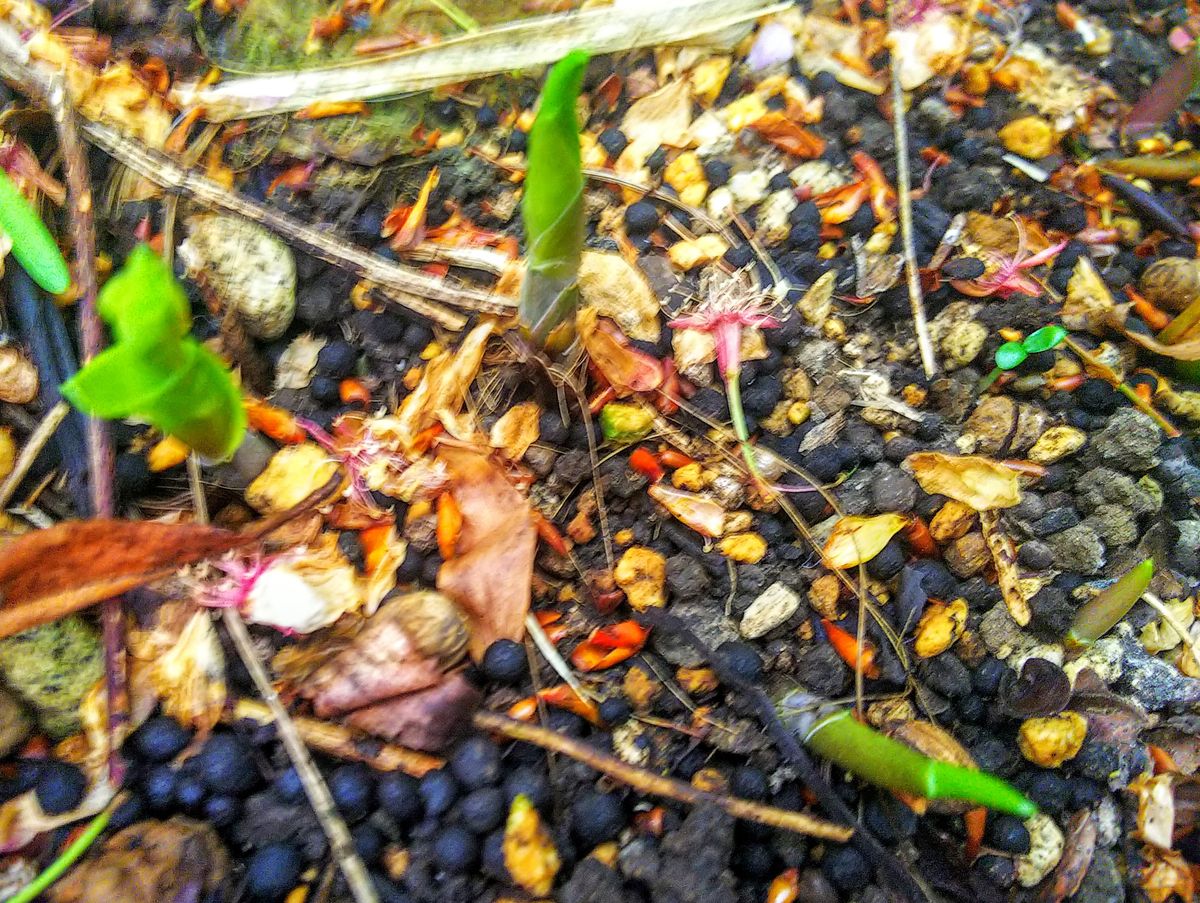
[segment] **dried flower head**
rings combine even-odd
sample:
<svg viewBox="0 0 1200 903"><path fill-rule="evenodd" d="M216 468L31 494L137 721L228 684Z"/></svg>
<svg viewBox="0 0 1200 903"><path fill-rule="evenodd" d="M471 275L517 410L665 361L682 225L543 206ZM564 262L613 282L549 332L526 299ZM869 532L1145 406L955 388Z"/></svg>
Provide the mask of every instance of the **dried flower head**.
<svg viewBox="0 0 1200 903"><path fill-rule="evenodd" d="M667 325L675 329L692 329L710 333L714 339L718 368L723 379L727 381L737 378L741 365L740 349L742 328L777 328L782 322L773 314L777 303L770 294L753 287L746 271L728 274L713 270L703 281L700 297Z"/></svg>
<svg viewBox="0 0 1200 903"><path fill-rule="evenodd" d="M974 297L986 297L995 296L1005 299L1017 293L1038 297L1043 293L1043 286L1025 271L1049 263L1066 245L1066 241L1050 246L1035 254L1027 256L1026 230L1018 217L1013 219L1017 232L1018 247L1015 254L1010 257L991 250L981 252L986 261L990 264L989 271L979 278L970 280L953 280L952 285L962 293Z"/></svg>

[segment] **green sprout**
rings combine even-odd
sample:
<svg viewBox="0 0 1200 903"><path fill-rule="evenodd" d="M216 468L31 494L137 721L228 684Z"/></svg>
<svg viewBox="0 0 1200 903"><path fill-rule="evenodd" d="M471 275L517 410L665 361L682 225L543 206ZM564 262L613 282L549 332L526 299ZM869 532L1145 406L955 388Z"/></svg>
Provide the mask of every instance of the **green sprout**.
<svg viewBox="0 0 1200 903"><path fill-rule="evenodd" d="M223 361L189 334L190 314L185 291L164 261L146 245L139 245L129 256L123 268L104 285L97 298L98 313L112 330L114 344L96 356L60 388L64 397L87 414L106 419L137 418L181 440L203 456L216 460L228 459L241 443L247 423L239 389Z"/></svg>
<svg viewBox="0 0 1200 903"><path fill-rule="evenodd" d="M577 278L585 235L585 219L583 205L583 178L576 105L589 55L579 50L569 53L551 69L542 92L539 109L528 138L527 165L522 210L527 246L527 264L518 310L521 325L535 345L555 352L566 347L573 336L573 314L578 302Z"/></svg>
<svg viewBox="0 0 1200 903"><path fill-rule="evenodd" d="M1032 817L1038 810L1033 802L1006 781L985 772L931 758L855 719L850 709L838 709L826 714L811 710L809 694L802 693L784 699L781 715L807 747L865 782L894 791L931 800L959 800L1025 818Z"/></svg>
<svg viewBox="0 0 1200 903"><path fill-rule="evenodd" d="M13 256L39 287L53 294L61 294L69 287L71 280L70 271L53 237L32 206L6 171L0 168L0 227L11 239Z"/></svg>
<svg viewBox="0 0 1200 903"><path fill-rule="evenodd" d="M1154 575L1154 559L1146 559L1079 608L1072 625L1065 636L1068 646L1079 647L1090 646L1102 637L1125 616L1146 590Z"/></svg>
<svg viewBox="0 0 1200 903"><path fill-rule="evenodd" d="M995 368L979 382L978 389L981 393L991 386L1004 372L1012 370L1021 365L1029 355L1035 354L1055 348L1063 342L1067 336L1067 330L1058 324L1043 327L1035 331L1019 342L1012 341L1002 344L995 353Z"/></svg>

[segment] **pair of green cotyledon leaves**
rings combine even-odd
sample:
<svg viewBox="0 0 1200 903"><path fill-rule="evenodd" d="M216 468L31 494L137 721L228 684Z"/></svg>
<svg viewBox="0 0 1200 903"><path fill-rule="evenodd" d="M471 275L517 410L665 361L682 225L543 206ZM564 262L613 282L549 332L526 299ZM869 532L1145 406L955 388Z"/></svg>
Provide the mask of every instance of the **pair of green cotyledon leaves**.
<svg viewBox="0 0 1200 903"><path fill-rule="evenodd" d="M1043 327L1035 331L1020 342L1012 341L1002 344L995 353L995 362L997 369L1007 371L1018 367L1030 355L1053 349L1063 342L1067 335L1067 330L1061 326L1056 324Z"/></svg>
<svg viewBox="0 0 1200 903"><path fill-rule="evenodd" d="M97 296L97 311L112 332L113 344L85 364L79 372L60 387L64 398L89 415L107 419L137 419L148 423L183 442L207 458L220 460L230 457L240 444L247 424L239 388L222 360L190 335L190 310L185 291L166 263L148 245L139 245L129 256L123 268L108 281ZM50 232L8 174L0 168L0 227L11 238L13 257L41 288L56 295L66 291L71 281L69 269Z"/></svg>

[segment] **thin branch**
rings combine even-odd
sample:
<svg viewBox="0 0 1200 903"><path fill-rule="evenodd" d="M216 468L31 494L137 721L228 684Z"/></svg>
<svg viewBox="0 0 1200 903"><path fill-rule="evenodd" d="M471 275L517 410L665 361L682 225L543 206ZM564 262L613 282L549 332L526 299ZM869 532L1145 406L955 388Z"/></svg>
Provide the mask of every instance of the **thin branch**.
<svg viewBox="0 0 1200 903"><path fill-rule="evenodd" d="M1124 382L1114 370L1089 351L1068 336L1064 341L1064 345L1083 360L1086 369L1091 370L1128 398L1134 407L1151 418L1163 431L1169 437L1174 438L1181 435L1180 431L1151 405L1150 403Z"/></svg>
<svg viewBox="0 0 1200 903"><path fill-rule="evenodd" d="M378 744L373 740L364 744L362 735L342 725L317 719L297 716L292 718L298 732L307 746L326 755L345 760L361 762L378 771L400 771L418 778L430 771L440 768L445 763L440 758L393 744ZM271 724L275 719L268 706L256 700L241 698L222 716L231 722L246 720L262 725Z"/></svg>
<svg viewBox="0 0 1200 903"><path fill-rule="evenodd" d="M374 284L387 299L449 330L458 331L466 324L466 317L448 305L472 312L489 313L504 316L513 314L515 302L498 295L453 283L387 260L340 239L330 232L309 224L230 190L198 173L183 166L170 157L120 133L108 126L90 121L84 123L84 132L92 142L119 161L164 189L180 192L204 206L253 221L313 255Z"/></svg>
<svg viewBox="0 0 1200 903"><path fill-rule="evenodd" d="M897 167L897 189L901 240L915 334L925 376L932 379L938 369L925 310L913 237L908 136L905 118L905 98L897 63L894 59L891 66L892 113ZM889 19L894 23L894 4L889 2Z"/></svg>
<svg viewBox="0 0 1200 903"><path fill-rule="evenodd" d="M296 725L278 695L241 616L235 608L228 607L222 610L222 621L238 655L263 700L291 762L295 768L314 812L329 841L331 854L343 873L356 903L378 903L378 896L362 861L357 852L347 827L337 810L325 781L314 762ZM203 487L200 482L201 472L198 457L193 453L188 459L188 472L197 522L206 523L208 519Z"/></svg>
<svg viewBox="0 0 1200 903"><path fill-rule="evenodd" d="M12 470L0 486L0 508L4 508L11 499L13 494L28 472L32 464L70 411L69 405L64 401L60 401L44 416L26 442L16 460Z"/></svg>
<svg viewBox="0 0 1200 903"><path fill-rule="evenodd" d="M785 810L734 797L702 791L684 782L664 777L631 765L582 742L539 726L525 723L488 711L479 711L473 717L474 725L480 729L565 755L644 794L675 800L691 805L710 804L718 807L734 817L835 842L846 842L854 833L854 829L803 813Z"/></svg>

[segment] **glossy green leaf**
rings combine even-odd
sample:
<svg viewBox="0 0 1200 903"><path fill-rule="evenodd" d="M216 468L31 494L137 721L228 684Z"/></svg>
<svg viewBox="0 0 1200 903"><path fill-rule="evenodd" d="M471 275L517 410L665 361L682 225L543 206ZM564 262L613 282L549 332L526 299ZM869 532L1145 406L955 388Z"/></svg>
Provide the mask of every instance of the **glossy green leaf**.
<svg viewBox="0 0 1200 903"><path fill-rule="evenodd" d="M70 286L71 278L69 268L53 237L32 206L6 172L0 167L0 226L12 241L12 254L33 280L44 290L54 294L62 293Z"/></svg>
<svg viewBox="0 0 1200 903"><path fill-rule="evenodd" d="M135 249L120 272L111 278L98 297L98 310L114 335L114 345L94 358L60 388L65 398L84 412L107 419L130 418L140 419L177 438L208 458L227 459L239 446L247 424L240 391L224 363L188 333L188 303L183 289L163 260L144 244Z"/></svg>
<svg viewBox="0 0 1200 903"><path fill-rule="evenodd" d="M1002 370L1010 370L1020 365L1029 354L1020 342L1006 342L998 348L995 354L995 361L998 368Z"/></svg>
<svg viewBox="0 0 1200 903"><path fill-rule="evenodd" d="M589 57L584 51L572 51L551 69L543 89L539 110L529 135L522 213L527 246L527 264L519 306L520 321L535 343L545 346L558 326L568 324L578 298L576 282L585 234L583 203L583 179L576 105Z"/></svg>
<svg viewBox="0 0 1200 903"><path fill-rule="evenodd" d="M1060 325L1054 324L1040 328L1022 340L1021 345L1028 354L1036 354L1057 347L1067 337L1067 330Z"/></svg>

